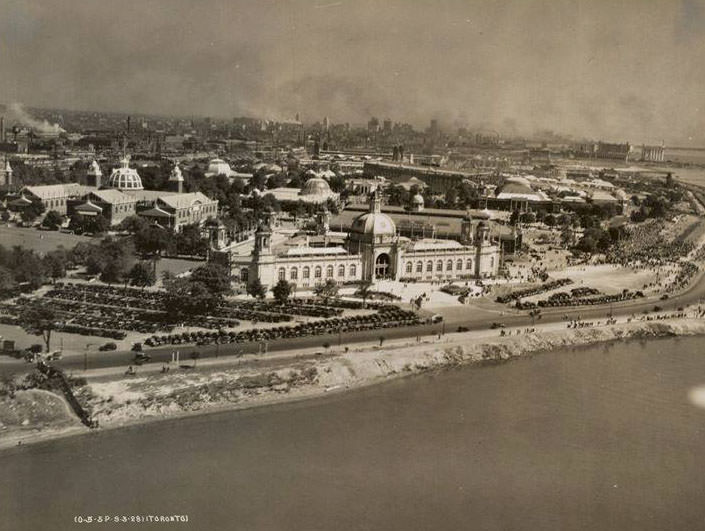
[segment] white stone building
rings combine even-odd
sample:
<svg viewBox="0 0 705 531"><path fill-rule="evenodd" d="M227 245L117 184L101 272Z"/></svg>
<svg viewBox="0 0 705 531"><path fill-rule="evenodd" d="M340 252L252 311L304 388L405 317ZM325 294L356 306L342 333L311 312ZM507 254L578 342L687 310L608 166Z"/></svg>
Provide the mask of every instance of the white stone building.
<svg viewBox="0 0 705 531"><path fill-rule="evenodd" d="M490 240L488 226L481 221L474 231L470 218L463 220L461 241L436 239L411 240L398 235L394 221L381 211L381 198L375 192L369 210L356 218L341 245L313 246L303 243L277 250L273 244L274 231L269 223L264 223L256 230L253 255L237 254L233 245L227 245L224 237L225 229L222 225L213 225L211 229L211 249L209 259L223 264L231 270L232 279L246 284L257 277L265 286L271 287L282 279L294 284L300 288L311 288L330 279L340 283L386 279L409 281L443 281L495 277L500 267L500 246Z"/></svg>

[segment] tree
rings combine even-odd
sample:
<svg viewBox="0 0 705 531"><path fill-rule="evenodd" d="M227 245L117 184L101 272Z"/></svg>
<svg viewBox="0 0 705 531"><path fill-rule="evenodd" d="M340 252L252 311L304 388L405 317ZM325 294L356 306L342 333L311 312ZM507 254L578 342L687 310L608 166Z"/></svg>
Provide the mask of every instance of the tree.
<svg viewBox="0 0 705 531"><path fill-rule="evenodd" d="M294 213L295 218L303 218L307 217L307 212L306 205L302 202L304 201L298 200L300 201L297 201Z"/></svg>
<svg viewBox="0 0 705 531"><path fill-rule="evenodd" d="M362 298L363 304L363 308L366 307L366 302L371 293L372 283L371 281L364 281L357 290L357 294Z"/></svg>
<svg viewBox="0 0 705 531"><path fill-rule="evenodd" d="M314 294L319 297L321 297L325 300L327 300L338 295L339 288L336 282L332 279L327 279L325 283L317 285L314 289Z"/></svg>
<svg viewBox="0 0 705 531"><path fill-rule="evenodd" d="M115 283L127 278L128 273L132 267L134 260L134 246L130 238L111 238L109 237L102 240L99 246L95 246L86 262L86 268L88 273L93 275L99 274L102 281L109 283Z"/></svg>
<svg viewBox="0 0 705 531"><path fill-rule="evenodd" d="M266 290L259 279L255 277L255 279L249 282L246 288L247 294L253 297L260 299L264 299L266 296Z"/></svg>
<svg viewBox="0 0 705 531"><path fill-rule="evenodd" d="M46 280L47 273L45 263L36 252L19 246L13 246L13 247L7 258L6 265L13 273L15 282L22 284L24 283L32 289L36 289L43 285Z"/></svg>
<svg viewBox="0 0 705 531"><path fill-rule="evenodd" d="M207 287L200 282L196 282L185 278L176 278L165 282L166 293L164 299L164 309L172 320L177 320L187 316L206 315L217 307L220 301L212 296Z"/></svg>
<svg viewBox="0 0 705 531"><path fill-rule="evenodd" d="M119 225L118 228L119 230L128 232L134 234L147 229L149 225L149 222L141 216L134 215L125 218Z"/></svg>
<svg viewBox="0 0 705 531"><path fill-rule="evenodd" d="M142 261L134 264L128 275L129 280L131 285L137 286L143 288L154 285L156 281L156 276L152 266L146 262Z"/></svg>
<svg viewBox="0 0 705 531"><path fill-rule="evenodd" d="M183 227L181 231L174 238L175 242L176 252L181 255L204 256L206 255L208 248L208 240L201 237L201 227L197 224L190 224Z"/></svg>
<svg viewBox="0 0 705 531"><path fill-rule="evenodd" d="M108 261L103 265L102 270L100 274L100 280L105 283L110 284L121 282L124 278L124 270L119 263L112 261Z"/></svg>
<svg viewBox="0 0 705 531"><path fill-rule="evenodd" d="M31 204L23 208L20 215L22 220L26 222L30 222L34 221L37 217L41 216L45 211L44 205L38 200L32 200Z"/></svg>
<svg viewBox="0 0 705 531"><path fill-rule="evenodd" d="M509 221L510 225L515 226L518 224L521 215L519 210L513 210L511 214L510 219Z"/></svg>
<svg viewBox="0 0 705 531"><path fill-rule="evenodd" d="M73 214L70 219L68 228L78 234L87 233L92 233L96 235L106 233L110 228L110 224L107 218L101 215L91 216L85 216L78 214Z"/></svg>
<svg viewBox="0 0 705 531"><path fill-rule="evenodd" d="M267 180L266 185L267 188L270 189L284 187L286 184L288 179L286 173L282 172L280 173L271 175Z"/></svg>
<svg viewBox="0 0 705 531"><path fill-rule="evenodd" d="M292 286L286 280L282 279L272 288L273 295L276 301L280 304L285 304L290 295L292 290Z"/></svg>
<svg viewBox="0 0 705 531"><path fill-rule="evenodd" d="M68 261L68 257L66 252L63 248L59 248L46 254L44 258L44 263L50 277L54 280L62 278L66 275L66 270Z"/></svg>
<svg viewBox="0 0 705 531"><path fill-rule="evenodd" d="M574 241L574 232L570 226L564 226L561 232L561 244L567 247L572 245Z"/></svg>
<svg viewBox="0 0 705 531"><path fill-rule="evenodd" d="M597 242L590 236L583 236L576 246L581 251L588 253L594 253L597 248Z"/></svg>
<svg viewBox="0 0 705 531"><path fill-rule="evenodd" d="M4 297L13 293L17 286L12 271L6 267L0 265L0 297Z"/></svg>
<svg viewBox="0 0 705 531"><path fill-rule="evenodd" d="M458 193L456 187L451 187L446 191L445 198L445 203L448 208L454 208L458 198Z"/></svg>
<svg viewBox="0 0 705 531"><path fill-rule="evenodd" d="M64 217L55 210L50 210L44 218L42 222L42 226L51 230L57 230L64 221Z"/></svg>
<svg viewBox="0 0 705 531"><path fill-rule="evenodd" d="M100 275L104 266L104 263L100 256L96 253L88 256L85 262L86 270L87 275Z"/></svg>
<svg viewBox="0 0 705 531"><path fill-rule="evenodd" d="M209 263L196 269L192 272L191 281L201 282L210 291L213 296L220 297L231 293L231 285L229 272L224 266L214 263Z"/></svg>
<svg viewBox="0 0 705 531"><path fill-rule="evenodd" d="M50 351L51 332L55 329L57 317L53 311L48 306L35 302L24 307L20 314L20 326L28 333L39 336L41 335L44 341L46 348L46 352Z"/></svg>
<svg viewBox="0 0 705 531"><path fill-rule="evenodd" d="M170 233L166 230L160 227L154 225L150 225L134 234L134 243L137 252L145 257L160 257L162 253L168 249L171 240Z"/></svg>

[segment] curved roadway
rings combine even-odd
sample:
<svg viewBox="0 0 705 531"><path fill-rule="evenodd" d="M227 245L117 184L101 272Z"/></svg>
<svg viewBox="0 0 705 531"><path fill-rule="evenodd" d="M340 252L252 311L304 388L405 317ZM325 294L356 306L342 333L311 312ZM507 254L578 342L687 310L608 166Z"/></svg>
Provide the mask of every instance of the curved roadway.
<svg viewBox="0 0 705 531"><path fill-rule="evenodd" d="M680 307L700 302L705 299L705 272L699 272L690 287L666 300L654 297L594 306L566 307L543 309L539 320L535 321L527 313L508 309L504 316L494 311L468 308L467 314L449 317L442 323L357 332L348 332L272 340L265 343L259 342L235 344L197 346L193 345L178 345L150 348L145 351L152 357L151 363L161 363L170 361L174 351L178 350L182 361L187 362L195 350L199 353L199 359L203 359L234 355L281 351L317 347L323 348L324 343L345 345L376 341L382 336L386 340L457 332L459 325L470 330L488 329L495 323L500 323L508 327L531 326L535 322L548 323L562 321L566 319L590 319L605 318L610 315L625 316L640 314L646 310L651 311L657 305L666 310L674 310ZM91 352L84 356L76 355L68 356L54 364L65 369L82 370L86 365L90 369L121 366L125 367L133 363L134 353L127 351Z"/></svg>

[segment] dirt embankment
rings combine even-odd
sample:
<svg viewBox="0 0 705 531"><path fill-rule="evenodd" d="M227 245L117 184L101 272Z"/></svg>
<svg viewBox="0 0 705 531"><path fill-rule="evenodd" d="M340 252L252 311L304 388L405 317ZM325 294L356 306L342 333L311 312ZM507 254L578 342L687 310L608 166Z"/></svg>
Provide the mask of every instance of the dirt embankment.
<svg viewBox="0 0 705 531"><path fill-rule="evenodd" d="M537 352L614 340L701 334L705 333L705 322L690 318L656 322L639 322L620 325L577 329L565 329L546 332L480 339L455 334L450 341L423 344L409 343L380 348L371 348L342 352L315 360L283 359L279 365L260 369L255 365L244 368L208 370L185 374L147 376L129 379L89 382L87 400L102 428L219 409L241 408L318 396L330 392L365 386L393 378L467 364L494 364Z"/></svg>
<svg viewBox="0 0 705 531"><path fill-rule="evenodd" d="M37 389L19 390L13 393L0 397L0 446L14 445L21 441L30 439L34 440L53 437L70 432L82 432L86 430L71 410L63 397L49 391Z"/></svg>

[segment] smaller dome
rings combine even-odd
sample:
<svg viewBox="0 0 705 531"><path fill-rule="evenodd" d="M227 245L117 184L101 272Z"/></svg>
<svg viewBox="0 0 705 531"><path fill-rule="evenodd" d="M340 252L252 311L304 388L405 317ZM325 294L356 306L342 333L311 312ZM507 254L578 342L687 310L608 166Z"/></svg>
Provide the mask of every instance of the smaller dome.
<svg viewBox="0 0 705 531"><path fill-rule="evenodd" d="M143 185L140 177L136 170L129 167L129 158L125 157L120 162L121 166L112 171L109 181L109 186L114 189L129 191L144 190Z"/></svg>
<svg viewBox="0 0 705 531"><path fill-rule="evenodd" d="M209 175L216 176L222 174L227 176L231 176L233 172L228 163L221 159L217 158L216 159L212 159L209 163L208 169L206 173Z"/></svg>
<svg viewBox="0 0 705 531"><path fill-rule="evenodd" d="M332 194L330 187L327 182L323 179L319 178L310 178L304 185L301 191L300 195L318 195L323 196Z"/></svg>

